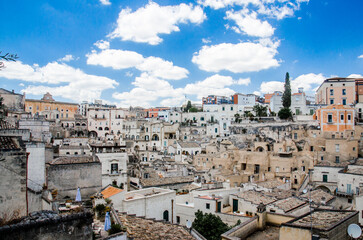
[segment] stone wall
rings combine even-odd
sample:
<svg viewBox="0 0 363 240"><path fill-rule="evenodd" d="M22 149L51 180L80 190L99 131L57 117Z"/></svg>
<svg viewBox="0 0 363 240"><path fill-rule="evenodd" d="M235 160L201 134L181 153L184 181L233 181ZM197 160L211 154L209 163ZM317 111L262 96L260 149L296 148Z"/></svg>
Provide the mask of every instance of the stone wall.
<svg viewBox="0 0 363 240"><path fill-rule="evenodd" d="M73 199L75 198L77 191L78 186L81 190L81 194L82 198L88 198L101 190L101 164L98 162L91 163L84 163L64 164L60 164L50 165L48 168L48 189L58 189L58 199L62 199L68 196Z"/></svg>
<svg viewBox="0 0 363 240"><path fill-rule="evenodd" d="M68 215L58 215L53 212L47 211L44 211L33 214L42 215L35 220L34 217L27 218L19 223L0 227L0 235L3 240L26 239L49 240L47 239L68 240L87 240L92 239L93 232L92 227L93 218L91 213L87 212L79 213Z"/></svg>
<svg viewBox="0 0 363 240"><path fill-rule="evenodd" d="M258 217L256 216L245 222L233 228L220 236L224 240L243 239L244 239L254 232L258 229Z"/></svg>
<svg viewBox="0 0 363 240"><path fill-rule="evenodd" d="M246 216L236 215L233 214L219 213L216 212L215 215L219 216L222 220L223 222L228 224L229 225L234 225L240 220L242 224L243 223L250 220L251 218Z"/></svg>
<svg viewBox="0 0 363 240"><path fill-rule="evenodd" d="M16 151L8 151L0 152L0 174L1 178L0 185L0 218L4 219L4 221L10 220L14 217L19 217L27 215L26 196L26 165L27 157L25 151L22 150Z"/></svg>

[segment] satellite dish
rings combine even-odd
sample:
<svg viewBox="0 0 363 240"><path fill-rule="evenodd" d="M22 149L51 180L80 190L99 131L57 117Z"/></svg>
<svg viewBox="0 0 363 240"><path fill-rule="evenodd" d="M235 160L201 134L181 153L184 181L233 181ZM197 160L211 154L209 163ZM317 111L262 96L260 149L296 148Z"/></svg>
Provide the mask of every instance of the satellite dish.
<svg viewBox="0 0 363 240"><path fill-rule="evenodd" d="M351 224L348 226L348 230L347 231L349 236L353 238L359 238L361 236L362 232L361 228L356 224Z"/></svg>
<svg viewBox="0 0 363 240"><path fill-rule="evenodd" d="M307 194L307 189L304 189L302 192L305 194L306 192Z"/></svg>
<svg viewBox="0 0 363 240"><path fill-rule="evenodd" d="M192 226L192 225L191 221L187 220L186 226L189 230Z"/></svg>

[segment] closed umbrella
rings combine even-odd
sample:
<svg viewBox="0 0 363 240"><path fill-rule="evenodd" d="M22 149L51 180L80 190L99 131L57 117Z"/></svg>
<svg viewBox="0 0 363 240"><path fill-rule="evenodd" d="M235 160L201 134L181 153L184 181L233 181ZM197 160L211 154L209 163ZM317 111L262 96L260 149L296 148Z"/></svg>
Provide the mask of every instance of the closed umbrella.
<svg viewBox="0 0 363 240"><path fill-rule="evenodd" d="M111 228L111 225L110 214L111 213L107 212L105 218L104 230L107 231Z"/></svg>
<svg viewBox="0 0 363 240"><path fill-rule="evenodd" d="M77 188L76 200L74 201L79 202L83 201L81 199L81 197L80 188Z"/></svg>

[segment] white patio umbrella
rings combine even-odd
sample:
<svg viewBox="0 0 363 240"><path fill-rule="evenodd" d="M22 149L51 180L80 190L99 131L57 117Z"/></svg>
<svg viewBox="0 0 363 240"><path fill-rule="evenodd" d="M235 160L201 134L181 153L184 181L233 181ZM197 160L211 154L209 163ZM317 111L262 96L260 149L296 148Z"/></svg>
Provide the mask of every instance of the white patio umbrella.
<svg viewBox="0 0 363 240"><path fill-rule="evenodd" d="M77 191L76 197L75 201L77 202L81 202L82 201L81 196L80 188L78 186Z"/></svg>
<svg viewBox="0 0 363 240"><path fill-rule="evenodd" d="M111 223L110 214L111 213L107 212L105 218L104 230L107 231L111 228Z"/></svg>

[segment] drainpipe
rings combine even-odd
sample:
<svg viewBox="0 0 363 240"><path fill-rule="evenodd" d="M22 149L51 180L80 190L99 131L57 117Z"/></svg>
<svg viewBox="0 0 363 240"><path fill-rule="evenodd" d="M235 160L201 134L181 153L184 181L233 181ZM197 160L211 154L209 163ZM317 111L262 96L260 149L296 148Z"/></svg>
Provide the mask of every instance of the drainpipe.
<svg viewBox="0 0 363 240"><path fill-rule="evenodd" d="M171 202L172 206L172 210L171 213L172 213L171 222L173 224L174 208L173 207L174 200L172 198Z"/></svg>
<svg viewBox="0 0 363 240"><path fill-rule="evenodd" d="M30 153L26 152L26 215L28 215L28 203L29 205L28 200L28 157Z"/></svg>

